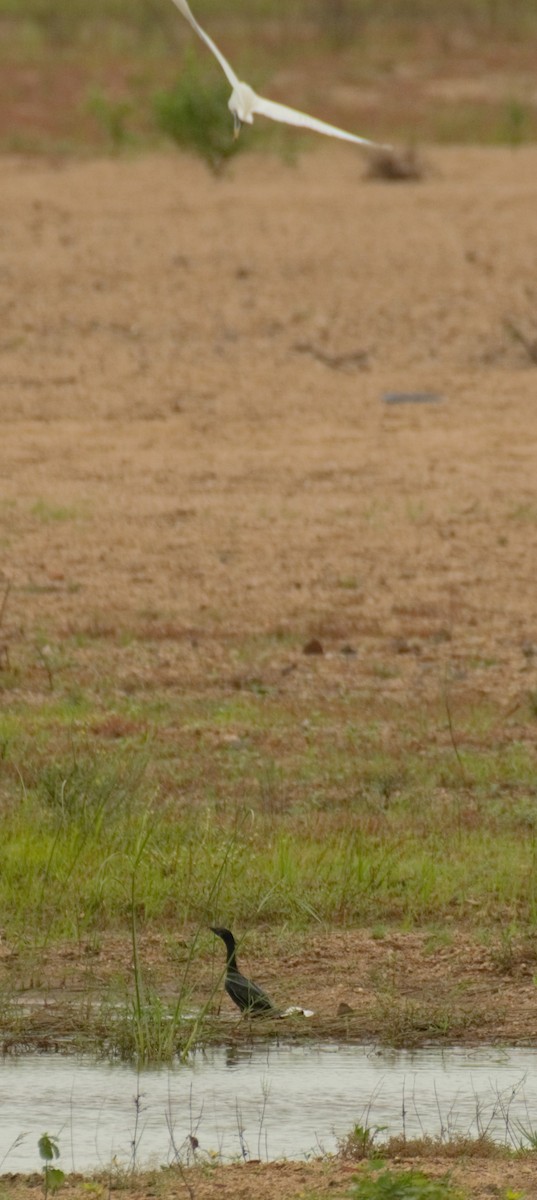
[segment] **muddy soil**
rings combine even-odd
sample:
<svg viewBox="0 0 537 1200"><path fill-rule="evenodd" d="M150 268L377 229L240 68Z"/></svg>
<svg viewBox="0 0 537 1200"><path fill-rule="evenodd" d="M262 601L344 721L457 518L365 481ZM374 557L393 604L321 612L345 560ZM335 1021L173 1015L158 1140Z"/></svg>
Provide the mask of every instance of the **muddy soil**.
<svg viewBox="0 0 537 1200"><path fill-rule="evenodd" d="M311 1011L313 1016L242 1021L222 987L222 954L202 950L188 970L192 1012L212 998L202 1033L203 1040L243 1045L261 1039L297 1040L330 1039L409 1047L427 1044L535 1044L537 1037L537 1010L535 987L537 950L533 938L513 938L507 947L500 933L481 940L456 930L436 941L427 934L390 932L380 939L364 931L325 931L321 933L257 934L254 949L249 938L241 949L241 968L265 988L279 1010L298 1005ZM94 1048L97 1041L115 1047L110 1005L131 992L133 967L131 947L126 936L102 936L98 951L93 943L55 947L36 960L5 944L0 947L0 978L8 993L17 995L18 1003L5 1018L1 1041L4 1050ZM139 947L146 979L172 1007L190 954L190 940L166 934L141 934Z"/></svg>

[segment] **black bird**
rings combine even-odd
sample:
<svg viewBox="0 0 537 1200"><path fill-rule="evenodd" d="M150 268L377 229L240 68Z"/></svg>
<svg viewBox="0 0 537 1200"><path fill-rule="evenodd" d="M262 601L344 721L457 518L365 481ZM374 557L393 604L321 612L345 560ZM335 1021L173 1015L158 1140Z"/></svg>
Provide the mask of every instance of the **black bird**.
<svg viewBox="0 0 537 1200"><path fill-rule="evenodd" d="M236 957L236 947L235 938L229 929L218 927L210 927L212 931L223 940L226 946L227 954L225 981L225 989L230 998L239 1008L243 1012L250 1016L271 1015L279 1015L266 993L257 985L244 977L238 968Z"/></svg>

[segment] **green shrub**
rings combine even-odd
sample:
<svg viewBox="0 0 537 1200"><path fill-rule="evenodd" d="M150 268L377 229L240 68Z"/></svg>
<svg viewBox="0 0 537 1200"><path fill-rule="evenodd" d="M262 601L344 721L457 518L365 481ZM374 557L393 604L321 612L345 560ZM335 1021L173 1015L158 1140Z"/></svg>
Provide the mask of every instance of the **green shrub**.
<svg viewBox="0 0 537 1200"><path fill-rule="evenodd" d="M214 173L220 173L227 160L237 153L245 144L242 139L234 140L232 118L228 107L229 85L225 79L211 75L201 77L194 60L190 59L173 89L157 93L154 98L154 112L159 129L182 147L193 151L203 159Z"/></svg>

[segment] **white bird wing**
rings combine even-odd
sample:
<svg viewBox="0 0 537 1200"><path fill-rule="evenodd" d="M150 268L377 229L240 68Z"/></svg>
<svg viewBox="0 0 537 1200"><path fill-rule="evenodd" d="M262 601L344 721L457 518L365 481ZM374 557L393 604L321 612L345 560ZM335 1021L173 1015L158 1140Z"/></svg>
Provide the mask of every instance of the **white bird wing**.
<svg viewBox="0 0 537 1200"><path fill-rule="evenodd" d="M195 19L186 0L173 0L177 8L188 21L192 27L209 48L212 52L220 64L232 88L236 87L239 83L239 79L222 53L216 45Z"/></svg>
<svg viewBox="0 0 537 1200"><path fill-rule="evenodd" d="M254 113L294 126L307 128L319 133L355 143L379 148L379 144L366 138L355 135L292 108L266 99L256 94L253 109Z"/></svg>

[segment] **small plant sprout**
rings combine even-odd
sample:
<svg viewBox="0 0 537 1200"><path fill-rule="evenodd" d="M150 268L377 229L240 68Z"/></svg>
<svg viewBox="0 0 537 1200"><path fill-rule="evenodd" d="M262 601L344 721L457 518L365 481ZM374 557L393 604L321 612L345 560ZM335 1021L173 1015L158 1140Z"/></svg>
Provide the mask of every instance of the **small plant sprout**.
<svg viewBox="0 0 537 1200"><path fill-rule="evenodd" d="M45 1200L50 1192L54 1193L60 1188L64 1181L65 1175L61 1168L50 1165L60 1157L60 1151L57 1138L45 1133L38 1139L38 1148L40 1157L44 1164L44 1194Z"/></svg>

